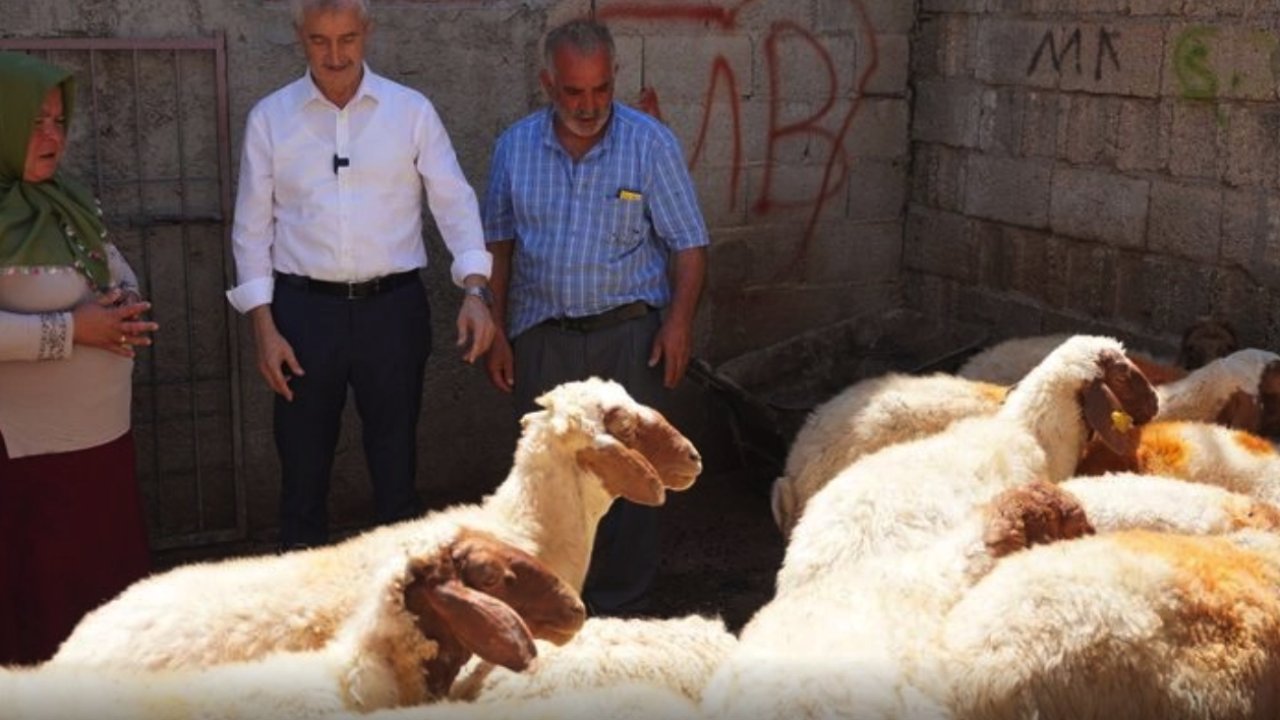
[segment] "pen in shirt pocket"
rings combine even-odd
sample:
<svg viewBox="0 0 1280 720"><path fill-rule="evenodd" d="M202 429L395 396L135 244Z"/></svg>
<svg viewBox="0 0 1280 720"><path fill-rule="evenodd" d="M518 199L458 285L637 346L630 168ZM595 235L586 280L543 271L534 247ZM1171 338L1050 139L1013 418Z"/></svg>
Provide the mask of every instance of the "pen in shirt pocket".
<svg viewBox="0 0 1280 720"><path fill-rule="evenodd" d="M638 191L625 188L620 188L616 197L621 200L628 201L638 201L643 199L642 194Z"/></svg>

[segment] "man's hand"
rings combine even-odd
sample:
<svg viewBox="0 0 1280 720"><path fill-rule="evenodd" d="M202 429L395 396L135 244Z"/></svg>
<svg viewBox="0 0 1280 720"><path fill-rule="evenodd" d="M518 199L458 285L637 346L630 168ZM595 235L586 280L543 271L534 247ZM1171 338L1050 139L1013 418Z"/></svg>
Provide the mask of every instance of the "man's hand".
<svg viewBox="0 0 1280 720"><path fill-rule="evenodd" d="M72 310L73 343L101 349L125 357L135 357L134 346L149 346L153 342L147 334L159 329L158 323L139 319L141 315L150 309L150 303L140 301L124 302L122 293L118 288L83 301Z"/></svg>
<svg viewBox="0 0 1280 720"><path fill-rule="evenodd" d="M456 345L460 348L466 348L463 358L466 363L473 363L487 352L493 342L496 330L490 310L480 298L475 296L465 296L459 311L457 322L458 337Z"/></svg>
<svg viewBox="0 0 1280 720"><path fill-rule="evenodd" d="M279 332L271 315L270 305L261 305L251 310L249 314L253 324L259 371L271 389L288 401L292 401L293 393L288 384L289 380L284 373L285 366L292 377L306 375L294 355L293 347Z"/></svg>
<svg viewBox="0 0 1280 720"><path fill-rule="evenodd" d="M692 352L692 336L691 323L677 319L673 314L669 314L656 334L648 363L649 367L655 367L660 361L664 361L664 386L669 389L675 388L686 372Z"/></svg>
<svg viewBox="0 0 1280 720"><path fill-rule="evenodd" d="M486 368L491 382L500 392L509 393L513 391L515 381L514 374L514 358L513 351L504 333L497 332L486 359Z"/></svg>

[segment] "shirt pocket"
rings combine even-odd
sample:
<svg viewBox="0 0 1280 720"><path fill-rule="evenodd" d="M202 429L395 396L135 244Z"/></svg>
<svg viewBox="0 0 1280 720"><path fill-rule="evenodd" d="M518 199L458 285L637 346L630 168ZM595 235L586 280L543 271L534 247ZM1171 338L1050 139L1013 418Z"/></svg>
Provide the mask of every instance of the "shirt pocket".
<svg viewBox="0 0 1280 720"><path fill-rule="evenodd" d="M611 197L604 199L602 211L602 224L603 236L615 255L624 255L638 248L644 241L647 235L644 202L639 199L626 199Z"/></svg>

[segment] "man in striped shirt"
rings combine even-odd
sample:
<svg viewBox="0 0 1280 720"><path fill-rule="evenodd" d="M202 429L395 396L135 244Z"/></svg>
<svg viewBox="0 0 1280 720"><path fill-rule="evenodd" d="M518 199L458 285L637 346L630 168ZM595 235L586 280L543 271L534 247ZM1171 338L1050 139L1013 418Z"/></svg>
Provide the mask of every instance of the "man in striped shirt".
<svg viewBox="0 0 1280 720"><path fill-rule="evenodd" d="M547 35L541 81L552 103L515 123L498 139L482 211L487 245L494 257L492 308L499 330L486 360L490 379L498 389L513 394L518 414L535 409L535 397L564 382L597 376L619 381L636 400L661 411L686 370L691 353L693 320L705 277L708 234L677 138L663 124L646 114L614 102L614 44L606 26L577 19L553 30ZM619 500L601 523L583 598L596 614L615 614L640 610L658 564L657 510Z"/></svg>

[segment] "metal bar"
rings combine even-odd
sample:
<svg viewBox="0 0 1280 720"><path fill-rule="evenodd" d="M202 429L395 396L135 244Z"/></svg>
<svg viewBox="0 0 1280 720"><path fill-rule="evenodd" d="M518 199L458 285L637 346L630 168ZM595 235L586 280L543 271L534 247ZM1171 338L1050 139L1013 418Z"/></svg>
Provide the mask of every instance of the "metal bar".
<svg viewBox="0 0 1280 720"><path fill-rule="evenodd" d="M224 287L235 287L235 279L231 237L232 202L231 197L231 160L229 114L229 93L227 81L226 35L220 31L216 34L215 57L216 126L218 149L218 175L222 181L220 187L220 206L222 217L227 220L224 230L224 244L223 263ZM231 374L230 393L232 421L233 465L233 480L235 487L237 529L242 537L248 535L248 525L243 442L242 407L242 386L239 368L239 338L237 318L231 314L228 303L222 302L220 306L225 314L228 344L228 365Z"/></svg>
<svg viewBox="0 0 1280 720"><path fill-rule="evenodd" d="M157 371L158 363L153 350L148 365L148 380L153 390L150 394L152 424L151 425L153 449L151 462L156 484L157 504L162 510L165 506L164 479L161 466L160 437L161 419L159 409L159 393L156 389ZM144 173L142 154L142 134L141 89L138 49L130 47L130 56L131 60L134 119L133 147L136 176L142 177ZM150 273L150 239L145 226L140 228L139 239L142 255L142 263L148 277ZM146 201L140 183L136 188L137 211L141 217L146 215ZM147 287L147 295L152 296L151 288Z"/></svg>
<svg viewBox="0 0 1280 720"><path fill-rule="evenodd" d="M196 303L193 297L190 279L190 227L185 221L180 223L180 246L182 250L182 277L185 296L187 322L185 324L187 347L186 357L187 375L191 380L188 386L195 488L197 511L197 526L200 531L206 531L204 479L201 466L202 448L199 427L199 395L195 375L195 334L193 318ZM187 191L185 180L185 144L181 65L181 56L178 51L172 51L172 62L174 78L174 96L177 133L178 184L180 217L185 218L188 210Z"/></svg>

